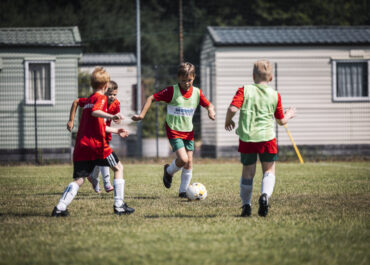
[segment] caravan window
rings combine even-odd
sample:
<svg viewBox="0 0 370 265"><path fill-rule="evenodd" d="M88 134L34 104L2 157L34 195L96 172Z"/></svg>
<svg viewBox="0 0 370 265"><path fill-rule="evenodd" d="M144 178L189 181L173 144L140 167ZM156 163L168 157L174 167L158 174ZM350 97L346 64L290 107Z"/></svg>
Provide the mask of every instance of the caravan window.
<svg viewBox="0 0 370 265"><path fill-rule="evenodd" d="M333 61L333 97L334 101L366 101L370 100L369 90L369 65L368 61L346 61Z"/></svg>
<svg viewBox="0 0 370 265"><path fill-rule="evenodd" d="M54 96L54 90L55 86L54 77L54 61L25 61L25 100L26 104L33 104L36 97L36 104L41 105L41 104L52 105L55 103Z"/></svg>

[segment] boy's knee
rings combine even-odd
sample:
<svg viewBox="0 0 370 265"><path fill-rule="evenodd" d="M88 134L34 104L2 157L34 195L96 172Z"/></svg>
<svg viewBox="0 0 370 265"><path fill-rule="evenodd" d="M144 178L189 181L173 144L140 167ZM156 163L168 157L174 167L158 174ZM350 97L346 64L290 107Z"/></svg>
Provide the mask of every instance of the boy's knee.
<svg viewBox="0 0 370 265"><path fill-rule="evenodd" d="M189 162L185 164L184 167L186 169L192 169L192 163Z"/></svg>
<svg viewBox="0 0 370 265"><path fill-rule="evenodd" d="M178 160L180 167L181 167L185 166L188 162L189 160L187 156L185 157L186 156L178 158Z"/></svg>
<svg viewBox="0 0 370 265"><path fill-rule="evenodd" d="M192 159L188 158L188 160L186 164L185 162L184 168L187 169L192 169L193 162Z"/></svg>
<svg viewBox="0 0 370 265"><path fill-rule="evenodd" d="M84 178L77 178L79 179L75 179L74 181L80 188L82 186L84 182Z"/></svg>
<svg viewBox="0 0 370 265"><path fill-rule="evenodd" d="M115 164L114 168L113 166L112 169L114 172L121 171L123 172L123 166L121 162L118 162L116 166Z"/></svg>

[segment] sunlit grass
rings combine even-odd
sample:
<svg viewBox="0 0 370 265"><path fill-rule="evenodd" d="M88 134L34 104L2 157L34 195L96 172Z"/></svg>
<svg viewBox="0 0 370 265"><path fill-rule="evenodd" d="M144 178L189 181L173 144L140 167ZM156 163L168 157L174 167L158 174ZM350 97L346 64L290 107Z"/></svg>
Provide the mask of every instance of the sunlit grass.
<svg viewBox="0 0 370 265"><path fill-rule="evenodd" d="M125 164L125 201L137 211L131 216L114 216L112 207L113 201L112 194L95 195L88 182L83 186L69 208L71 216L67 218L53 218L49 217L66 185L72 180L72 165L42 166L0 166L0 264L288 264L369 264L370 188L370 162L357 162L309 163L302 165L290 163L277 163L276 184L268 217L260 218L257 214L261 175L259 166L254 184L252 217L240 218L239 183L242 165L235 163L215 163L195 164L193 180L205 184L208 191L207 200L192 202L178 198L179 174L175 176L172 188L168 190L162 186L162 164Z"/></svg>

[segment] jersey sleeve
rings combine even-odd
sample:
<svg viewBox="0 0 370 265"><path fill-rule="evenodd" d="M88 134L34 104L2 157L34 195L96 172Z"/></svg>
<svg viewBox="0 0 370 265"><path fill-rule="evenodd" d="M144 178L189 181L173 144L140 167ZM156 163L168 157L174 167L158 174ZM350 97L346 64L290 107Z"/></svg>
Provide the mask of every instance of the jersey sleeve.
<svg viewBox="0 0 370 265"><path fill-rule="evenodd" d="M233 99L230 105L232 105L238 108L239 110L242 106L244 101L244 87L239 87L237 91L233 98Z"/></svg>
<svg viewBox="0 0 370 265"><path fill-rule="evenodd" d="M86 103L87 99L88 98L79 98L78 103L79 107L84 107Z"/></svg>
<svg viewBox="0 0 370 265"><path fill-rule="evenodd" d="M120 112L120 103L121 102L117 101L116 110L115 114L116 114Z"/></svg>
<svg viewBox="0 0 370 265"><path fill-rule="evenodd" d="M105 112L107 109L107 103L106 96L98 96L97 98L96 96L96 100L92 109L92 112L97 110L101 110Z"/></svg>
<svg viewBox="0 0 370 265"><path fill-rule="evenodd" d="M152 95L156 101L163 101L167 103L171 102L173 95L174 91L172 86L170 86Z"/></svg>
<svg viewBox="0 0 370 265"><path fill-rule="evenodd" d="M274 116L276 119L280 119L279 120L284 118L284 114L282 105L281 98L280 94L278 92L278 99L277 106L275 111Z"/></svg>
<svg viewBox="0 0 370 265"><path fill-rule="evenodd" d="M205 97L201 89L199 89L200 91L200 97L199 104L203 107L208 107L210 104L209 100Z"/></svg>
<svg viewBox="0 0 370 265"><path fill-rule="evenodd" d="M112 109L110 113L109 111L109 113L114 115L120 112L120 102L116 99L114 102L113 108Z"/></svg>

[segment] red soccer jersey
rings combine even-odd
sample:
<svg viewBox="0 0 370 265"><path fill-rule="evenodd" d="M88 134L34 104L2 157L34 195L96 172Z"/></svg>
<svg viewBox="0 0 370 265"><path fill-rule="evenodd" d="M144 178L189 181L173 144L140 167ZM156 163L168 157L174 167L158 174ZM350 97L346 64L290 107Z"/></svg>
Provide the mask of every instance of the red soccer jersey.
<svg viewBox="0 0 370 265"><path fill-rule="evenodd" d="M106 96L99 93L94 93L88 98L83 98L79 100L79 106L83 107L83 111L77 135L76 142L73 155L73 161L83 161L100 159L104 159L113 152L107 143L105 138L106 136L105 129L106 125L104 119L92 116L92 112L98 110L107 111L107 101Z"/></svg>
<svg viewBox="0 0 370 265"><path fill-rule="evenodd" d="M108 105L108 110L106 111L110 114L114 115L120 112L120 103L116 98L112 103ZM111 133L106 133L106 139L108 143L110 142L112 138ZM109 118L106 122L106 125L109 126L111 125L111 121Z"/></svg>
<svg viewBox="0 0 370 265"><path fill-rule="evenodd" d="M239 146L238 151L241 153L268 153L275 154L277 153L277 149L276 138L266 142L244 142L239 139ZM244 87L240 87L236 93L231 103L231 104L239 109L241 108L244 101ZM279 93L278 94L278 99L277 106L275 111L274 116L277 119L283 119L284 115L281 101L281 97Z"/></svg>
<svg viewBox="0 0 370 265"><path fill-rule="evenodd" d="M174 139L178 138L186 140L193 140L194 138L194 131L188 132L182 132L173 130L166 124L165 123L168 139ZM153 95L155 100L158 101L163 101L167 103L171 102L173 96L174 90L173 86L170 86L158 92ZM203 94L201 89L199 89L200 91L200 98L199 103L202 107L206 107L210 105L210 103L207 99ZM184 98L190 98L192 94L193 90L193 87L190 87L190 89L186 91L180 88L181 93Z"/></svg>

